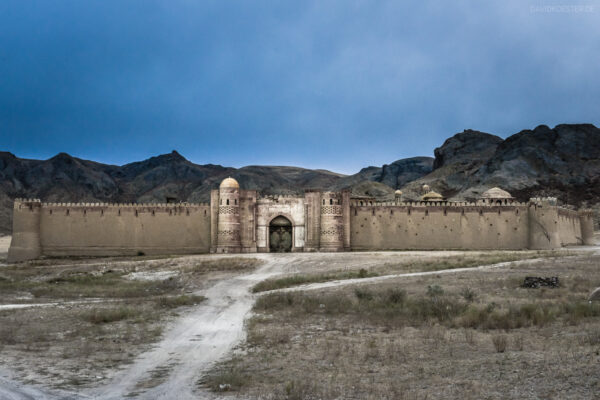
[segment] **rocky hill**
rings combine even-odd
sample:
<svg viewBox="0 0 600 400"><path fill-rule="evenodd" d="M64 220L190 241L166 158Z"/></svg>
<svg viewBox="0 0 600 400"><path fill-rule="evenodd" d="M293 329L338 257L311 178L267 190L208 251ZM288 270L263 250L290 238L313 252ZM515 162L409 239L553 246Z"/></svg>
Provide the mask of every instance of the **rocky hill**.
<svg viewBox="0 0 600 400"><path fill-rule="evenodd" d="M535 195L552 195L566 203L600 208L600 129L590 124L570 125L558 125L554 129L544 126L522 131L505 139L484 132L466 130L448 139L434 151L435 158L417 157L399 160L379 167L368 167L353 175L347 176L328 171L279 166L248 166L239 169L210 164L202 165L192 163L175 151L145 160L120 166L108 165L80 159L61 153L48 160L31 160L19 158L9 152L0 152L0 232L8 233L11 229L13 199L17 197L39 198L48 201L164 202L169 197L181 201L208 201L210 190L217 187L220 181L229 175L236 178L244 188L258 190L263 194L300 194L309 187L336 190L349 187L355 195L366 195L386 199L393 198L395 189L402 189L405 199L418 199L422 185L426 183L449 199L474 199L491 186L499 186L510 192L521 201Z"/></svg>
<svg viewBox="0 0 600 400"><path fill-rule="evenodd" d="M417 193L422 185L426 183L450 199L475 199L488 188L498 186L508 191L520 200L525 200L533 196L555 196L565 203L578 205L593 204L600 202L600 129L590 124L577 124L573 125L559 125L552 129L543 125L531 130L524 130L503 140L495 136L475 131L466 131L458 134L449 139L439 148L435 150L434 172L407 184L404 189L408 193Z"/></svg>

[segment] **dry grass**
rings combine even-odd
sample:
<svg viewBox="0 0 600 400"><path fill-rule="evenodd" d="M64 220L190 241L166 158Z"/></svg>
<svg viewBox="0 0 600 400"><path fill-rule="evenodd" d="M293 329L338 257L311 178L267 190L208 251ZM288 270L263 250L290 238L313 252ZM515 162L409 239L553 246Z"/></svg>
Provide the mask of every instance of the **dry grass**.
<svg viewBox="0 0 600 400"><path fill-rule="evenodd" d="M265 280L254 286L253 293L286 288L306 284L348 279L359 279L390 274L413 272L435 271L459 268L470 268L485 265L544 257L548 258L569 255L565 252L549 251L496 251L487 253L466 254L429 260L418 260L400 261L396 263L385 263L376 267L330 271L325 273L297 274Z"/></svg>
<svg viewBox="0 0 600 400"><path fill-rule="evenodd" d="M585 301L591 289L600 285L600 256L548 260L546 264L516 265L508 269L400 279L390 282L312 292L269 293L260 297L255 306L255 316L247 323L248 339L238 351L240 355L220 364L203 380L203 384L217 390L220 384L242 396L265 399L422 399L445 398L454 399L593 398L599 391L597 358L600 351L600 306ZM560 276L562 287L555 289L524 289L519 286L527 275Z"/></svg>

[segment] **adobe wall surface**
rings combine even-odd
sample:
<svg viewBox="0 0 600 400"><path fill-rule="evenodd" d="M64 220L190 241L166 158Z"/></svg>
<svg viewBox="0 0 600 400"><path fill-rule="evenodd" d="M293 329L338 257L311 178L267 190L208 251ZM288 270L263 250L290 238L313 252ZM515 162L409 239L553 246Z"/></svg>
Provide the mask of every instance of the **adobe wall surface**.
<svg viewBox="0 0 600 400"><path fill-rule="evenodd" d="M350 213L351 244L352 250L436 249L523 249L528 247L528 219L527 206L523 204L492 206L479 206L472 203L453 203L449 205L440 202L427 206L417 203L380 204L369 206L352 205Z"/></svg>
<svg viewBox="0 0 600 400"><path fill-rule="evenodd" d="M562 246L571 245L579 245L583 244L580 217L577 211L562 208L558 208L558 232Z"/></svg>
<svg viewBox="0 0 600 400"><path fill-rule="evenodd" d="M206 204L139 204L132 205L118 204L49 204L43 203L41 208L40 237L43 255L52 256L97 255L134 255L140 252L147 254L175 254L208 252L210 245L210 207Z"/></svg>
<svg viewBox="0 0 600 400"><path fill-rule="evenodd" d="M272 196L274 197L261 198L256 201L256 243L259 251L268 251L269 246L268 244L269 224L276 216L283 216L290 220L293 227L292 229L293 243L292 251L299 251L304 249L305 243L305 202L303 197L281 196Z"/></svg>

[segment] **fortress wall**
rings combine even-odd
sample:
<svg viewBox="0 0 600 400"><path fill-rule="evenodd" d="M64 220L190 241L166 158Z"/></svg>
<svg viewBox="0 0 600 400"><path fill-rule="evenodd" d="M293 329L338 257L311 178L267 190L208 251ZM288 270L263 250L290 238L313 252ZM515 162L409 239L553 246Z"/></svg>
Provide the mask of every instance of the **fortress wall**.
<svg viewBox="0 0 600 400"><path fill-rule="evenodd" d="M577 211L567 209L558 207L558 231L561 243L563 246L568 245L579 245L583 244L580 217Z"/></svg>
<svg viewBox="0 0 600 400"><path fill-rule="evenodd" d="M376 205L372 206L353 206L350 211L351 225L351 245L353 250L433 249L522 249L528 246L528 219L527 206L519 203L513 205L489 206L478 206L472 203L463 203L459 205L448 205L441 202L426 207L408 203Z"/></svg>
<svg viewBox="0 0 600 400"><path fill-rule="evenodd" d="M147 254L166 254L207 253L210 247L210 205L204 204L62 204L43 204L41 211L40 236L43 254L51 256L98 255L134 255L140 252Z"/></svg>

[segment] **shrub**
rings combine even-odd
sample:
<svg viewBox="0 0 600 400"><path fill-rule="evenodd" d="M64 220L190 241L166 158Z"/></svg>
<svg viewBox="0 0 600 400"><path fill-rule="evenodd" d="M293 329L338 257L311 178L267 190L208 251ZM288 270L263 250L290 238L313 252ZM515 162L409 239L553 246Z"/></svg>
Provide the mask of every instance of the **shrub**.
<svg viewBox="0 0 600 400"><path fill-rule="evenodd" d="M368 301L373 299L373 293L367 289L360 288L356 288L354 291L355 296L360 300L364 300Z"/></svg>
<svg viewBox="0 0 600 400"><path fill-rule="evenodd" d="M432 298L437 297L438 297L444 294L444 292L443 288L438 285L429 285L427 289L427 295Z"/></svg>
<svg viewBox="0 0 600 400"><path fill-rule="evenodd" d="M492 336L492 341L496 352L499 353L503 353L506 351L507 345L507 337L504 335L496 335Z"/></svg>
<svg viewBox="0 0 600 400"><path fill-rule="evenodd" d="M464 288L460 293L464 300L470 303L474 302L476 298L476 294L472 289L468 288Z"/></svg>
<svg viewBox="0 0 600 400"><path fill-rule="evenodd" d="M406 299L406 293L404 290L398 289L390 289L387 293L387 298L390 303L397 304L404 304Z"/></svg>

